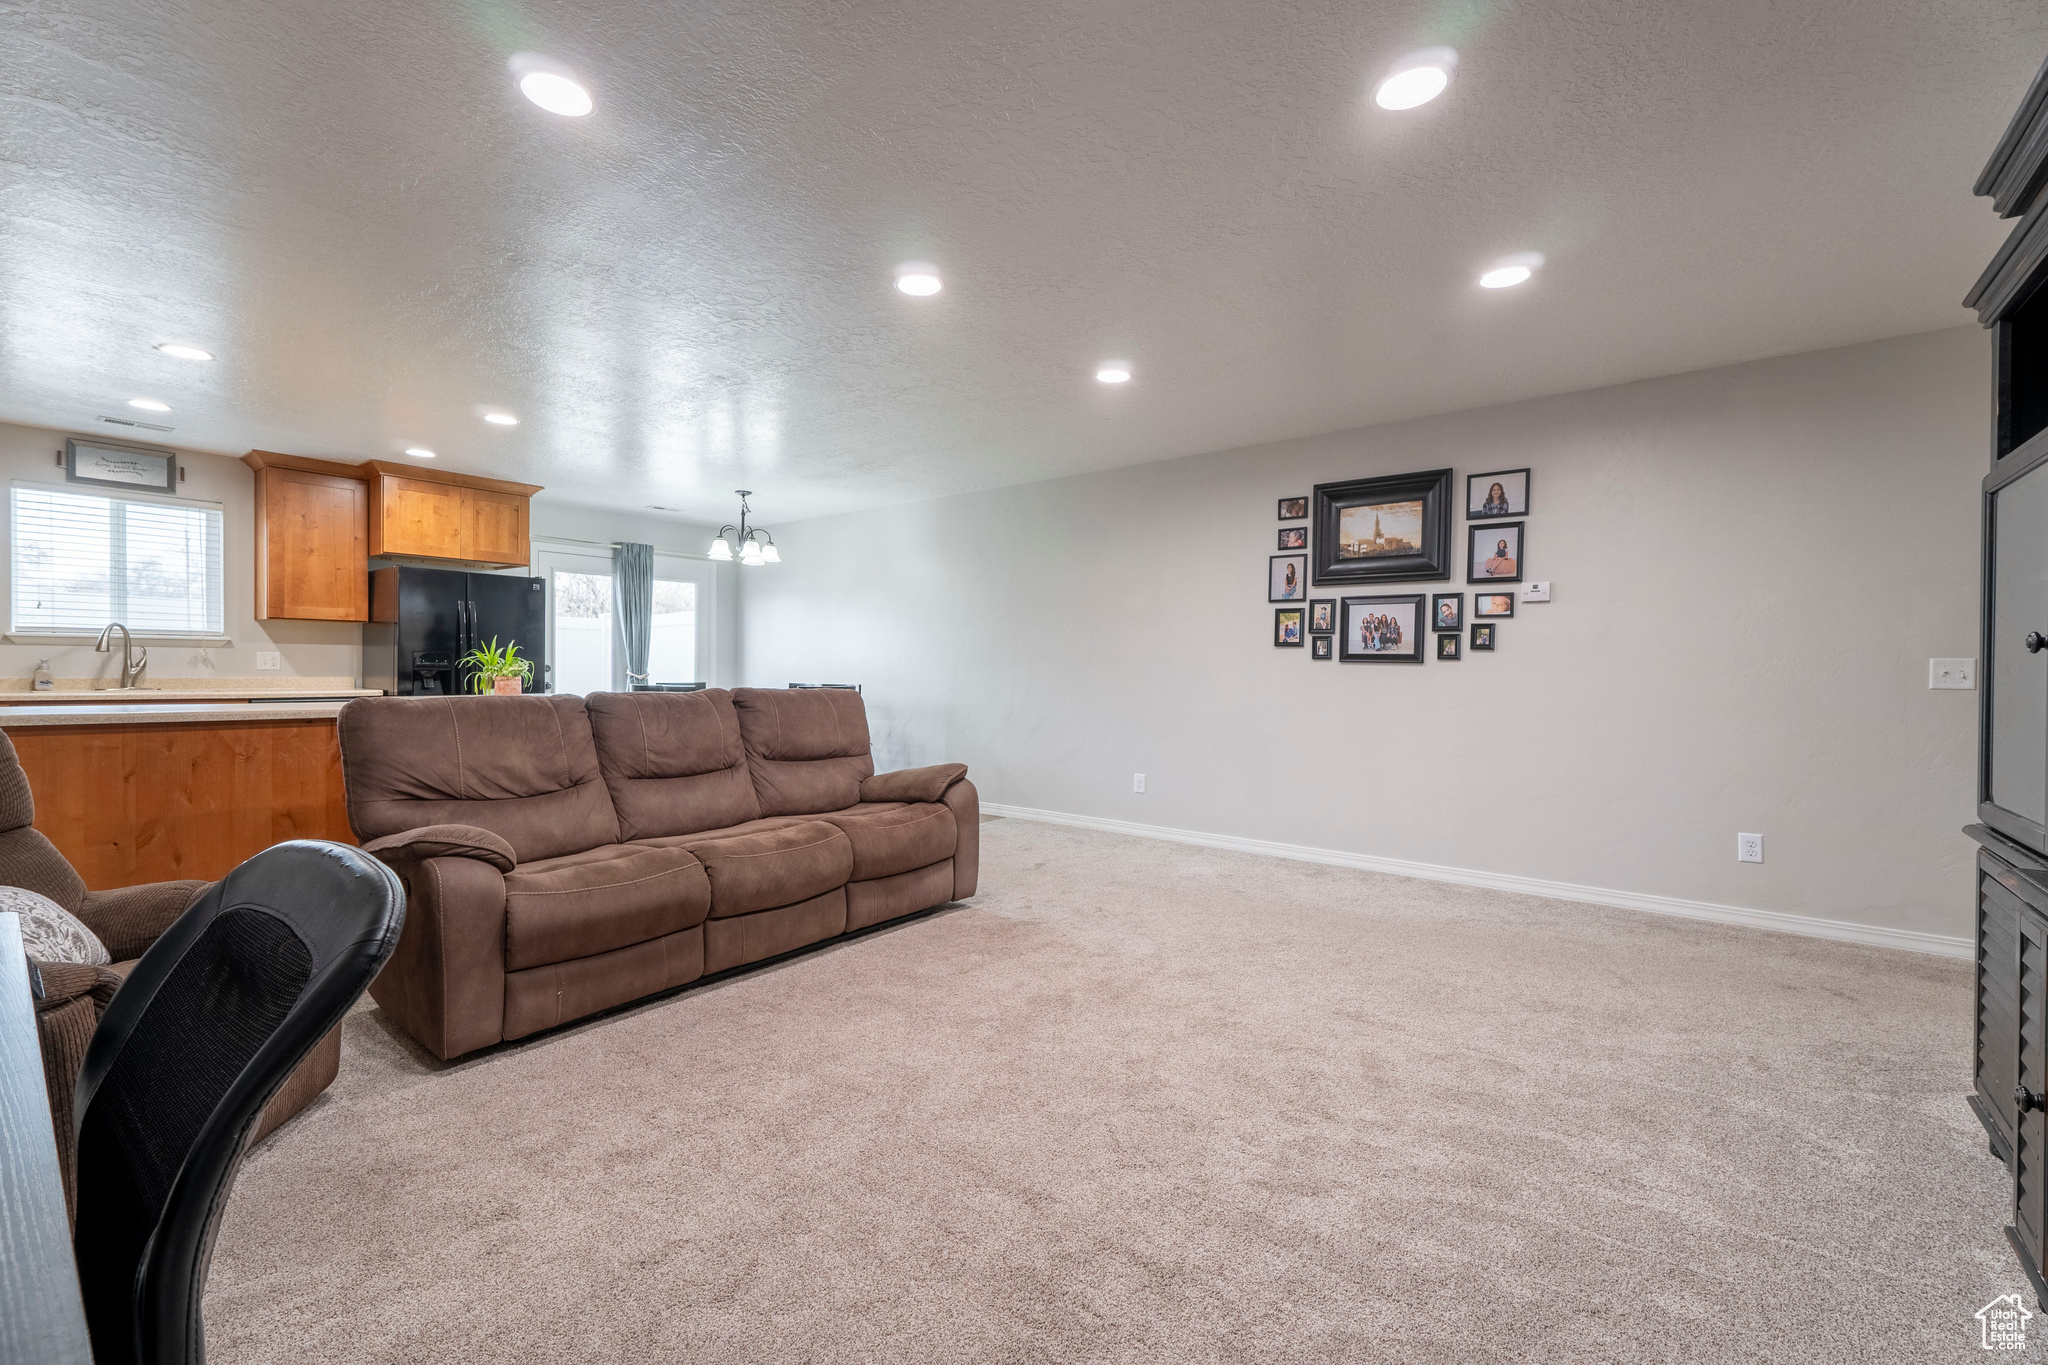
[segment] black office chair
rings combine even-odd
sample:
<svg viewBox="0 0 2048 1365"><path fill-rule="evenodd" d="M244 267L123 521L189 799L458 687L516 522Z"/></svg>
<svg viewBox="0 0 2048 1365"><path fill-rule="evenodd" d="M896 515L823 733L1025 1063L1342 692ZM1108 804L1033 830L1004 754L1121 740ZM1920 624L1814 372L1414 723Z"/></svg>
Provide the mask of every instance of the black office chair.
<svg viewBox="0 0 2048 1365"><path fill-rule="evenodd" d="M354 848L313 840L278 845L246 861L197 901L146 951L111 1001L87 1049L76 1089L78 1202L75 1248L96 1365L199 1365L205 1358L201 1304L217 1224L250 1134L270 1098L314 1046L338 1023L394 951L403 922L403 890L391 869Z"/></svg>

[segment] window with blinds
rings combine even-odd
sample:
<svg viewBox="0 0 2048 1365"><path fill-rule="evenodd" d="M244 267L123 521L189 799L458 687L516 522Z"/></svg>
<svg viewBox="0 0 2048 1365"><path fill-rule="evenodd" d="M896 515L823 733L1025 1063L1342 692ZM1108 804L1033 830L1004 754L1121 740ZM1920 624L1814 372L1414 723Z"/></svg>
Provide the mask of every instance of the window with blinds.
<svg viewBox="0 0 2048 1365"><path fill-rule="evenodd" d="M223 633L222 510L218 504L131 495L106 495L17 483L11 489L11 632L19 634L96 634L111 621L120 621L137 635L216 637Z"/></svg>

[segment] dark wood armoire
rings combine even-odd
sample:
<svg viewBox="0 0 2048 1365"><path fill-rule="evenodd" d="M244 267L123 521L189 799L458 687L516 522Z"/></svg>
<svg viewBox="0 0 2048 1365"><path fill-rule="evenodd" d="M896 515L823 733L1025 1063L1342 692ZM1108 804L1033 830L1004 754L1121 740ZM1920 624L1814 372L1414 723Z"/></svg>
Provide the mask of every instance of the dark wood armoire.
<svg viewBox="0 0 2048 1365"><path fill-rule="evenodd" d="M2048 1105L2048 288L2048 77L2044 63L1975 185L2001 216L2020 220L1965 300L1995 337L1991 468L1983 483L1982 635L1979 666L1981 718L1978 763L1978 818L1966 831L1977 841L1974 1088L1970 1101L1988 1134L1990 1149L2011 1171L2014 1195L2008 1236L2042 1300L2048 1300L2042 1273L2044 1229L2048 1229L2048 1151L2043 1108Z"/></svg>

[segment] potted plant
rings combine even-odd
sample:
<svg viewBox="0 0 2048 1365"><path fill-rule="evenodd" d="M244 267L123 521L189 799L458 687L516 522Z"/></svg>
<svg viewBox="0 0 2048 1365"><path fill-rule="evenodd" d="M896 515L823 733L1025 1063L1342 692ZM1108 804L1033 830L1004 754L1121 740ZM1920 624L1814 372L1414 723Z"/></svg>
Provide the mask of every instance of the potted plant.
<svg viewBox="0 0 2048 1365"><path fill-rule="evenodd" d="M531 678L533 666L532 661L520 657L516 642L508 644L501 649L495 636L488 645L479 645L459 662L471 670L471 687L475 693L520 694Z"/></svg>

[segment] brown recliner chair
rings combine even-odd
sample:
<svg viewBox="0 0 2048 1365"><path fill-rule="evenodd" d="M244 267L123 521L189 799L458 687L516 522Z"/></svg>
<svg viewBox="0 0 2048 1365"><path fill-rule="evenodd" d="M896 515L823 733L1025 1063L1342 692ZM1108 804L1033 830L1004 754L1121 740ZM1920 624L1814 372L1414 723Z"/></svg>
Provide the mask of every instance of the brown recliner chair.
<svg viewBox="0 0 2048 1365"><path fill-rule="evenodd" d="M44 1068L68 1206L75 1212L75 1154L72 1146L74 1090L86 1047L109 1001L143 953L211 883L197 880L176 880L102 891L87 891L82 877L47 837L34 828L33 794L12 742L0 731L0 884L37 892L73 913L104 942L113 961L111 966L33 962L43 990L35 1005ZM317 1097L339 1073L340 1035L338 1027L316 1047L267 1107L251 1142L259 1141Z"/></svg>

